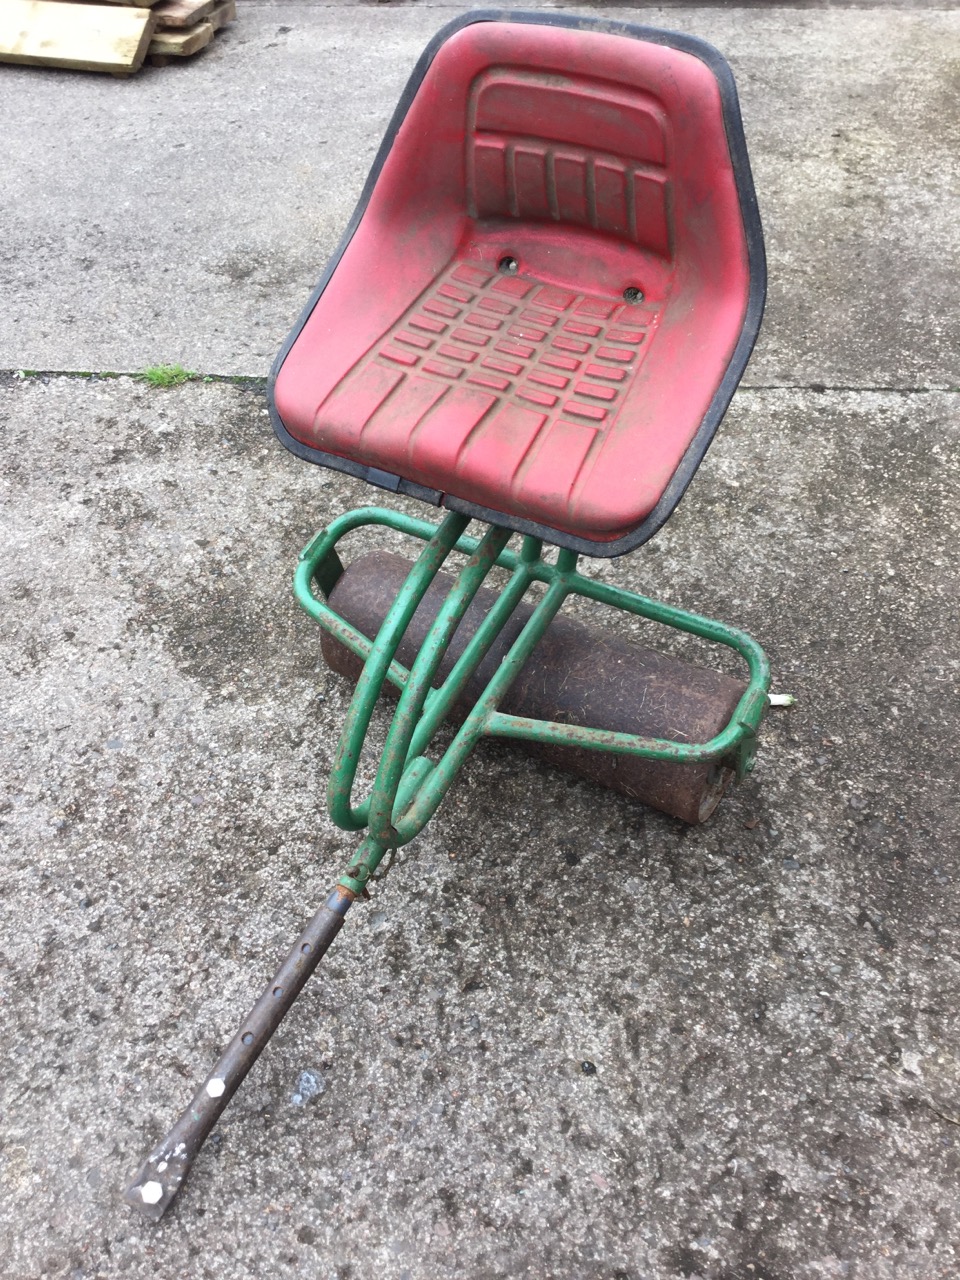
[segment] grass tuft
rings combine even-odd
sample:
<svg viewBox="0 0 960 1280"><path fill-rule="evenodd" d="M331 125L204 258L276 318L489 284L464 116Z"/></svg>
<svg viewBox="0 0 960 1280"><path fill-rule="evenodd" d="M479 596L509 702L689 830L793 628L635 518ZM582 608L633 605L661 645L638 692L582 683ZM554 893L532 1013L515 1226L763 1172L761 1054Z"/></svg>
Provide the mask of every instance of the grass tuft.
<svg viewBox="0 0 960 1280"><path fill-rule="evenodd" d="M180 364L173 365L158 365L149 367L134 376L153 387L168 388L179 386L200 376L196 373L186 369Z"/></svg>

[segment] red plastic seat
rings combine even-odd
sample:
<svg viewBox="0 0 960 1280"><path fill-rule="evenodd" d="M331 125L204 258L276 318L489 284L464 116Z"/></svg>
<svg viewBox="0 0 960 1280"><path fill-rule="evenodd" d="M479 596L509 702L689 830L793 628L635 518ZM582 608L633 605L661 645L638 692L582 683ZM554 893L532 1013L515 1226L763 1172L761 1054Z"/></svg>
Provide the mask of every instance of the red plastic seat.
<svg viewBox="0 0 960 1280"><path fill-rule="evenodd" d="M596 556L619 554L650 537L674 508L702 457L739 380L759 327L765 284L762 239L732 76L718 52L693 38L613 23L538 14L470 15L448 26L426 51L407 88L346 236L273 370L271 402L278 434L301 456Z"/></svg>

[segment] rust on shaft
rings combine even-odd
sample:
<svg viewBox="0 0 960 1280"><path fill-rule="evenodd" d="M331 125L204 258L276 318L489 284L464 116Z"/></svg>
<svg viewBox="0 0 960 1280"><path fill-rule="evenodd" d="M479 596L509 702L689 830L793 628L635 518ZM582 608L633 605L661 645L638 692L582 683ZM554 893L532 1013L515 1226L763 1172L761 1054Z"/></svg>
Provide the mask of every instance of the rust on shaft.
<svg viewBox="0 0 960 1280"><path fill-rule="evenodd" d="M355 895L345 887L337 886L312 918L231 1041L188 1105L165 1137L146 1158L125 1191L124 1200L152 1221L161 1218L180 1190L203 1143L339 931Z"/></svg>

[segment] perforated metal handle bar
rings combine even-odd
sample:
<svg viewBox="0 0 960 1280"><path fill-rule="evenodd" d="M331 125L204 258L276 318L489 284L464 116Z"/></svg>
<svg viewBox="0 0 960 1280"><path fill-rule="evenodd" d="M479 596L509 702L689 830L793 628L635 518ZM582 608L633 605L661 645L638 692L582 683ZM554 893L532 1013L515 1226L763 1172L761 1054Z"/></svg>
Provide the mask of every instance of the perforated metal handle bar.
<svg viewBox="0 0 960 1280"><path fill-rule="evenodd" d="M163 1139L144 1160L124 1194L126 1202L152 1221L161 1218L179 1192L203 1143L343 925L344 917L356 895L338 885L303 931L300 937L187 1107Z"/></svg>

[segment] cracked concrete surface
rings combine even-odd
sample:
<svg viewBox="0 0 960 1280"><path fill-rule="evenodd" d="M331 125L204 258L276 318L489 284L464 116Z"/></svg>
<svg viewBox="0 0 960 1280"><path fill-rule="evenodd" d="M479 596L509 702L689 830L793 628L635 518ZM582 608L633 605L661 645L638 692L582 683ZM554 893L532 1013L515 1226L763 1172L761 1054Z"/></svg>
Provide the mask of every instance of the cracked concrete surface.
<svg viewBox="0 0 960 1280"><path fill-rule="evenodd" d="M182 1106L355 845L326 820L322 792L349 691L321 665L317 630L293 603L289 582L299 547L330 517L382 495L299 462L275 444L258 390L213 383L153 391L130 379L0 378L0 696L5 726L0 769L0 1275L6 1278L315 1276L324 1280L435 1280L519 1276L593 1280L950 1280L959 1273L960 977L956 748L960 423L953 290L956 108L957 14L694 9L640 17L704 33L734 55L770 249L772 288L764 345L681 509L647 549L590 571L747 628L768 648L778 687L798 703L768 716L758 770L704 828L691 829L501 748L480 752L432 823L347 926L207 1145L179 1202L159 1227L138 1221L118 1198L125 1180ZM200 62L123 84L5 71L0 88L15 139L44 138L32 156L10 151L14 246L50 241L49 276L25 253L11 266L0 333L0 367L132 367L161 358L260 375L342 223L407 66L447 12L283 5L245 5L234 33ZM235 150L216 214L238 248L238 279L214 289L200 259L221 253L202 166L189 146L161 182L127 177L121 157L165 115L179 142L191 109L221 97L204 138L222 139L228 94L240 102L257 82L274 86L278 112L245 142L277 157L266 174ZM317 140L281 110L309 83L338 121L322 182L305 180L303 222L286 186ZM74 185L108 95L119 111L109 200ZM82 269L70 246L87 224L56 233L31 185L45 183L52 206L89 212L113 252ZM315 71L362 44L385 72L377 84L338 86ZM184 252L161 236L178 183L191 210ZM76 323L42 331L59 298ZM386 533L354 544L403 546ZM49 129L49 103L70 118Z"/></svg>

